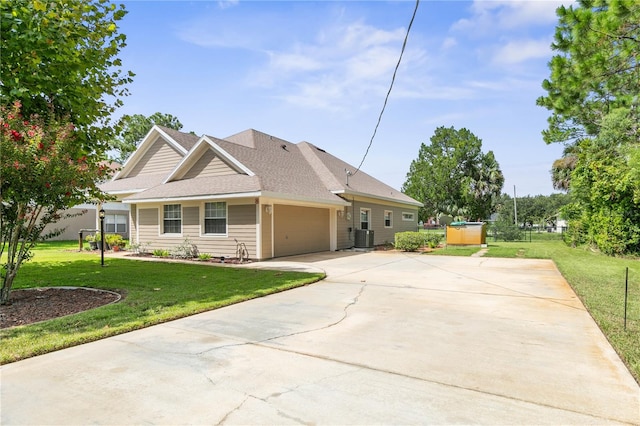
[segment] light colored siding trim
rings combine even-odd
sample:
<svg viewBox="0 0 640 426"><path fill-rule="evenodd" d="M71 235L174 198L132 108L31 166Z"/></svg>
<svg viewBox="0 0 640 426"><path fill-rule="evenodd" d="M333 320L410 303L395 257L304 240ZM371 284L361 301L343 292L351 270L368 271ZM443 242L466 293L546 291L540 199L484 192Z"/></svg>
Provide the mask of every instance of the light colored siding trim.
<svg viewBox="0 0 640 426"><path fill-rule="evenodd" d="M225 175L237 174L238 173L218 157L215 154L210 148L202 155L182 178L183 179L187 179L201 177L211 177Z"/></svg>
<svg viewBox="0 0 640 426"><path fill-rule="evenodd" d="M275 204L273 212L274 216L274 256L278 257L299 254L326 251L330 250L330 221L329 217L330 209L326 208L315 208Z"/></svg>
<svg viewBox="0 0 640 426"><path fill-rule="evenodd" d="M129 217L129 235L130 243L138 243L137 222L137 204L131 204L129 212L130 212Z"/></svg>
<svg viewBox="0 0 640 426"><path fill-rule="evenodd" d="M261 220L262 218L261 227L261 239L262 259L267 259L273 257L273 240L272 236L273 222L273 209L270 214L266 211L268 207L272 209L272 206L262 205Z"/></svg>
<svg viewBox="0 0 640 426"><path fill-rule="evenodd" d="M177 151L160 136L156 140L143 155L128 175L128 177L133 177L142 175L155 174L164 172L169 173L179 163L182 158L182 154Z"/></svg>

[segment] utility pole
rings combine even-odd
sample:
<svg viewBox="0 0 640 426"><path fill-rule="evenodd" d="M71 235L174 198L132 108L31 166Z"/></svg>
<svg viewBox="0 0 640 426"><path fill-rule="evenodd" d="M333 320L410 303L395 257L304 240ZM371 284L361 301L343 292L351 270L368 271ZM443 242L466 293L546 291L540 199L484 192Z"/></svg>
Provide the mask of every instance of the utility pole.
<svg viewBox="0 0 640 426"><path fill-rule="evenodd" d="M516 191L516 187L514 184L514 223L517 227L518 226L517 211L517 202Z"/></svg>

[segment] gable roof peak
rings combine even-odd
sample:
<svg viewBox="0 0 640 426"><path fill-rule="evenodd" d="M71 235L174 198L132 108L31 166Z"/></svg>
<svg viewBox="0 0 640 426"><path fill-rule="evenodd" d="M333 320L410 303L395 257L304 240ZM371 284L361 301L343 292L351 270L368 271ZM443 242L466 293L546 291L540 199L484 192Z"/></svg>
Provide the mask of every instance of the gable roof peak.
<svg viewBox="0 0 640 426"><path fill-rule="evenodd" d="M160 125L153 125L173 139L174 141L185 149L185 151L189 151L198 141L201 138L192 132L187 133Z"/></svg>

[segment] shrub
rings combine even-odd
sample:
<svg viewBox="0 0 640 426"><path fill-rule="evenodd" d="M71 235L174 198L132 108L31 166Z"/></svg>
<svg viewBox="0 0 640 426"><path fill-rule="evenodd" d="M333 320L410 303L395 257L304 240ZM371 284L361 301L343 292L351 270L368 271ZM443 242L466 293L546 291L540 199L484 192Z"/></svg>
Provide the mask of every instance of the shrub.
<svg viewBox="0 0 640 426"><path fill-rule="evenodd" d="M395 234L395 242L394 244L395 248L399 250L412 252L417 250L425 245L425 234L418 232L409 231L407 232L400 232Z"/></svg>
<svg viewBox="0 0 640 426"><path fill-rule="evenodd" d="M199 253L197 246L190 241L188 237L183 241L183 243L173 248L171 252L171 256L173 257L185 259L190 259L198 257Z"/></svg>
<svg viewBox="0 0 640 426"><path fill-rule="evenodd" d="M429 233L424 236L424 237L426 245L430 248L435 248L439 245L443 238L443 235L438 233Z"/></svg>
<svg viewBox="0 0 640 426"><path fill-rule="evenodd" d="M154 249L152 253L154 255L152 256L163 257L168 257L170 254L168 250L164 249Z"/></svg>
<svg viewBox="0 0 640 426"><path fill-rule="evenodd" d="M105 241L110 247L114 247L116 246L122 248L126 245L122 236L118 234L106 234L105 237Z"/></svg>
<svg viewBox="0 0 640 426"><path fill-rule="evenodd" d="M212 257L212 255L207 253L202 253L198 254L198 259L203 261L210 260Z"/></svg>

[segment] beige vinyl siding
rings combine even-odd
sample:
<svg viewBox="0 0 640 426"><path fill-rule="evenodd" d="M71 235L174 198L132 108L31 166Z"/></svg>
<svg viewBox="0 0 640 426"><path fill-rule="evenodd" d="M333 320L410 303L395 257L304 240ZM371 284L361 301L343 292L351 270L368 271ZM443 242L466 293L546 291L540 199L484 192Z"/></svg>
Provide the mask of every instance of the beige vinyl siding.
<svg viewBox="0 0 640 426"><path fill-rule="evenodd" d="M256 211L255 204L227 204L227 235L203 235L204 219L204 202L193 201L181 204L182 210L182 235L161 235L160 214L162 210L162 204L152 208L138 208L140 243L147 245L149 250L158 249L171 249L183 243L187 237L192 244L197 246L200 253L207 253L216 257L223 256L231 258L236 256L237 245L235 239L240 243L244 243L252 259L256 259ZM172 201L168 204L178 204Z"/></svg>
<svg viewBox="0 0 640 426"><path fill-rule="evenodd" d="M155 174L163 172L169 173L182 159L182 155L167 142L163 138L159 136L155 141L143 155L128 175L128 177L133 177L141 175Z"/></svg>
<svg viewBox="0 0 640 426"><path fill-rule="evenodd" d="M138 229L139 241L136 243L143 244L151 244L159 238L159 208L140 208L138 214ZM152 248L165 248L160 246L156 246Z"/></svg>
<svg viewBox="0 0 640 426"><path fill-rule="evenodd" d="M236 171L218 157L215 154L210 148L202 155L182 178L183 179L188 179L202 177L211 177L225 175L236 174Z"/></svg>
<svg viewBox="0 0 640 426"><path fill-rule="evenodd" d="M338 220L338 236L339 248L351 247L354 243L354 232L351 233L351 239L349 246L342 246L348 237L348 233L346 228L360 229L360 208L370 209L369 228L374 231L374 245L394 242L396 232L417 231L417 208L406 206L387 205L360 201L355 199L353 210L349 209L352 213L351 223L344 227L345 218ZM392 227L386 228L384 222L384 215L385 211L392 211ZM414 221L402 221L402 212L414 212ZM341 222L343 225L341 229Z"/></svg>
<svg viewBox="0 0 640 426"><path fill-rule="evenodd" d="M274 256L279 257L298 254L325 251L330 250L330 232L329 209L296 206L274 205Z"/></svg>
<svg viewBox="0 0 640 426"><path fill-rule="evenodd" d="M96 209L70 208L72 209L65 210L62 216L63 218L57 222L46 225L42 234L44 235L55 230L64 230L61 234L50 239L52 241L74 240L78 240L79 236L78 234L81 229L89 229L93 230L97 228L96 221ZM65 214L78 215L71 217L64 217ZM87 235L92 233L90 232L83 232L83 238Z"/></svg>
<svg viewBox="0 0 640 426"><path fill-rule="evenodd" d="M267 213L267 206L263 204L262 209L261 238L262 252L262 259L267 259L273 257L272 244L272 214Z"/></svg>
<svg viewBox="0 0 640 426"><path fill-rule="evenodd" d="M339 214L337 217L337 249L344 249L353 247L354 243L355 233L353 232L354 226L353 219L348 221L348 212L351 212L351 207L346 207L343 211L342 218ZM351 233L349 233L350 226L352 229Z"/></svg>

